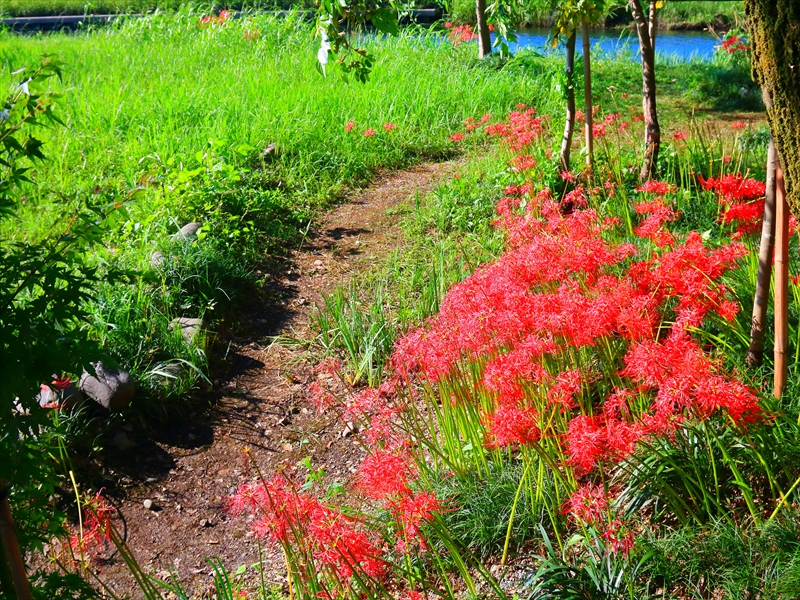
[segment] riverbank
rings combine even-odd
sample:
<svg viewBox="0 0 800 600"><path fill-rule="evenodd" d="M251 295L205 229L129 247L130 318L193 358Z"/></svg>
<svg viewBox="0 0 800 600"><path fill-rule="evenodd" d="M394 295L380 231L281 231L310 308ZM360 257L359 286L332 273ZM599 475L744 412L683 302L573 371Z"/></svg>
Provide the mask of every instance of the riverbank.
<svg viewBox="0 0 800 600"><path fill-rule="evenodd" d="M0 16L12 17L39 17L67 15L145 13L155 9L175 10L188 3L184 0L98 0L91 2L84 0L0 0ZM666 4L659 14L659 28L669 30L702 30L709 28L720 33L744 20L743 3L739 0L722 2L671 2ZM231 10L287 10L291 9L314 10L313 0L234 0L229 2L203 2L215 11L224 8ZM522 27L548 27L553 23L552 11L547 8L525 8L519 15ZM442 16L456 22L472 23L475 19L474 3L469 0L459 0L453 3L449 14L442 12ZM606 19L605 27L623 27L633 24L628 9L621 9ZM417 9L441 8L435 1L420 0L412 4Z"/></svg>

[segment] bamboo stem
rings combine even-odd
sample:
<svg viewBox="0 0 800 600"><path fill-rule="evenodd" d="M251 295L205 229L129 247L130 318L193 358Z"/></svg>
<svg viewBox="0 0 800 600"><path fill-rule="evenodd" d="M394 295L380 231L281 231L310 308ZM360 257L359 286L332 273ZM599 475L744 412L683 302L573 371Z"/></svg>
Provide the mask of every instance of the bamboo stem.
<svg viewBox="0 0 800 600"><path fill-rule="evenodd" d="M774 301L775 313L774 381L774 397L779 398L782 394L786 385L787 375L788 319L788 234L789 211L786 199L785 188L782 168L779 160L776 169L776 225L775 248L775 297Z"/></svg>
<svg viewBox="0 0 800 600"><path fill-rule="evenodd" d="M776 179L777 155L774 140L770 139L767 164L766 189L758 263L758 270L751 325L750 344L745 362L750 366L760 366L763 361L764 339L764 331L770 291L770 284L772 269L772 260L775 244Z"/></svg>
<svg viewBox="0 0 800 600"><path fill-rule="evenodd" d="M588 20L584 16L582 26L583 64L584 68L585 118L586 163L590 176L593 165L593 125L592 102L592 89L591 74L590 51L589 26Z"/></svg>
<svg viewBox="0 0 800 600"><path fill-rule="evenodd" d="M31 600L31 595L24 563L20 552L6 490L4 482L0 479L0 540L3 554L13 588L5 589L8 585L8 581L3 581L4 593L9 598L17 600Z"/></svg>

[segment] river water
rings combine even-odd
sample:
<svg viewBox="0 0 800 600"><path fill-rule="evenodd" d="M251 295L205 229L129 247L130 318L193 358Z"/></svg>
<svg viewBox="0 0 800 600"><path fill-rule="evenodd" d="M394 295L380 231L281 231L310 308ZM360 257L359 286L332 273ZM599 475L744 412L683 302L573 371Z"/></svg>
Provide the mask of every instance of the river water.
<svg viewBox="0 0 800 600"><path fill-rule="evenodd" d="M695 59L710 60L714 54L715 48L721 42L709 32L687 31L658 31L656 37L656 54L684 61ZM638 59L639 53L638 39L634 33L626 30L622 31L595 30L589 33L593 53L601 52L613 56L629 56L634 59ZM519 48L527 48L545 54L553 52L564 53L563 44L554 51L549 45L550 29L521 29L517 34L518 42L509 46L513 53ZM575 54L582 55L582 45L579 31Z"/></svg>

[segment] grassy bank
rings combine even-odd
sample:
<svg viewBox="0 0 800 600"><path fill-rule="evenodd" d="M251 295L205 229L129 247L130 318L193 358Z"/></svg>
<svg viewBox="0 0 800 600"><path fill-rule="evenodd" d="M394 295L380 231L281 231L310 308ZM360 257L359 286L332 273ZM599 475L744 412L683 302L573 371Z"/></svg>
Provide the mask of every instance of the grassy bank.
<svg viewBox="0 0 800 600"><path fill-rule="evenodd" d="M734 187L719 195L703 178L764 178L766 143L762 128L746 124L734 105L708 119L699 109L691 119L683 109L708 105L714 93L692 81L668 85L680 72L676 65L658 65L663 90L661 183L647 189L635 177L643 156L636 95L602 90L596 122L606 119L596 143L593 181L581 176L582 156L573 153L573 179L559 176L554 161L561 128L556 112L525 130L537 132L523 144L514 135L526 121L518 114L459 130L467 138L488 134L510 138L441 186L409 212L406 223L412 251L392 259L358 288L332 294L318 319L322 349L341 360L340 377L372 381L375 390L331 391L324 404L361 421L367 456L352 483L378 539L409 531L413 518L396 507L423 501L441 510L414 531L437 553L411 552L417 572L409 576L395 555L391 583L428 593L441 584L454 597L452 573L458 569L468 590L471 582L460 559L492 567L491 574L501 578L501 557L510 556L505 585L491 597L692 598L794 597L800 580L797 488L769 495L767 487L793 485L799 473L796 380L778 403L760 392L771 390L771 360L760 368L745 365L757 261L760 205ZM611 325L607 338L576 341L619 307L618 285L645 272L675 269L673 284L661 279L648 290L690 280L696 273L712 286L704 253L725 253L735 239L742 256L719 281L739 312L723 317L702 309L711 287L690 302L674 296L643 340L627 340L625 330ZM625 258L597 278L592 275L603 239L632 244L632 264ZM629 91L635 73L621 61L596 62L597 91L612 83ZM683 416L666 432L633 433L656 412L657 402L680 403ZM322 566L326 560L309 527L308 538L280 539L285 546ZM690 405L704 393L693 386L714 364L714 410ZM733 399L760 400L764 416L746 423L735 418ZM626 388L636 368L654 380L671 368L675 378ZM363 585L363 579L337 584L381 597L384 590ZM724 218L731 204L753 208L749 217ZM581 238L595 210L605 225ZM578 256L565 273L552 266L576 250ZM790 336L796 352L800 325L793 311ZM722 81L737 72L720 66L715 78ZM448 574L436 556L453 557ZM305 590L304 572L298 568L297 589ZM418 328L412 323L426 315L436 315ZM667 358L680 334L682 346ZM636 315L648 311L635 303Z"/></svg>
<svg viewBox="0 0 800 600"><path fill-rule="evenodd" d="M95 334L107 351L137 376L142 390L154 397L179 395L197 379L189 376L183 385L161 375L166 364L175 362L205 370L202 339L188 344L168 326L175 317L219 319L236 294L257 284L257 266L298 241L316 212L340 198L347 188L367 181L376 168L395 168L422 160L451 155L456 149L448 134L468 115L506 110L522 99L542 96L541 74L522 71L500 72L438 42L412 35L368 44L376 59L373 74L368 84L344 83L337 72L324 79L316 70L317 45L308 26L296 20L259 17L201 29L198 12L186 11L176 15L154 17L78 35L0 36L0 59L7 73L51 53L67 64L60 113L67 127L43 131L47 161L36 166L33 185L26 189L26 207L3 233L3 239L39 239L69 220L69 214L87 201L125 204L114 216L105 249L89 258L104 272L118 271L122 277L101 287L92 306ZM190 241L174 237L179 228L190 221L204 225Z"/></svg>

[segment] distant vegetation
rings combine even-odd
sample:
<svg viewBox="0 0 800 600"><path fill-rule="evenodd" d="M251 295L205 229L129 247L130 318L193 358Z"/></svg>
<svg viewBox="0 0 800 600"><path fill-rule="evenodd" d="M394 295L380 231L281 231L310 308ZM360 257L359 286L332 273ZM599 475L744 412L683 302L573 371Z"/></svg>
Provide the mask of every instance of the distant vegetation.
<svg viewBox="0 0 800 600"><path fill-rule="evenodd" d="M316 6L314 0L237 0L194 3L183 0L0 0L0 14L10 16L71 15L89 13L97 14L134 13L148 12L154 9L177 9L185 5L206 6L209 11L250 9L273 10L285 10L293 8L312 9ZM711 23L716 29L723 29L742 22L744 18L743 4L741 0L733 1L667 2L659 12L661 25L670 28L701 28ZM549 26L552 21L552 11L547 1L534 0L525 3L519 10L519 20L524 24ZM470 0L456 0L450 4L449 18L454 21L471 23L475 21L475 2ZM623 25L631 21L628 9L623 6L614 10L606 24L613 26ZM406 5L415 8L443 8L446 3L441 0L414 0Z"/></svg>

